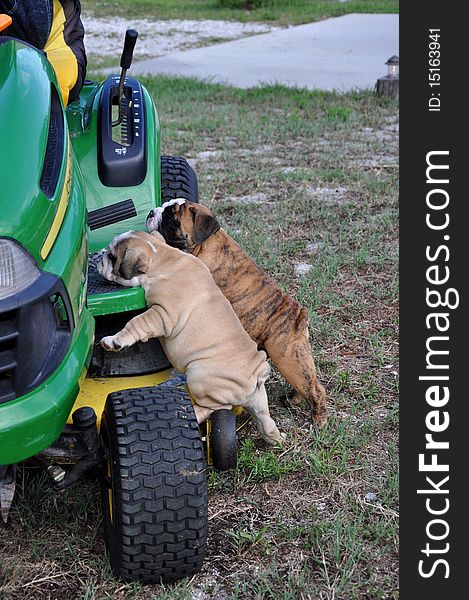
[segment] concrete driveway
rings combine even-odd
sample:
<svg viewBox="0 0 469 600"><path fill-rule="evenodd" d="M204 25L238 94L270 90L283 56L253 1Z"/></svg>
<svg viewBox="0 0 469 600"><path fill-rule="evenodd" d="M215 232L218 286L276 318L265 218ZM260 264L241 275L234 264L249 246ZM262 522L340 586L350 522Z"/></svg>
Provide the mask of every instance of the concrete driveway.
<svg viewBox="0 0 469 600"><path fill-rule="evenodd" d="M161 57L136 62L132 65L130 74L156 74L160 73L192 77L224 83L243 88L253 87L263 83L276 83L313 89L345 91L356 89L373 88L377 79L386 73L385 61L391 56L399 53L399 14L350 14L340 17L293 27L201 48L174 52Z"/></svg>

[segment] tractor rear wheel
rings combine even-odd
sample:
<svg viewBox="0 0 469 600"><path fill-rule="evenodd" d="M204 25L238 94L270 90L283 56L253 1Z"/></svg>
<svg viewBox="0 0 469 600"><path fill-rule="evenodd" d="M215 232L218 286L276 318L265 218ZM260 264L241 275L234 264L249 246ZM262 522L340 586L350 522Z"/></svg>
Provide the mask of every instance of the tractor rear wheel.
<svg viewBox="0 0 469 600"><path fill-rule="evenodd" d="M161 156L161 198L162 204L170 200L177 198L184 198L193 202L198 202L198 183L196 173L189 164L186 159L179 157Z"/></svg>
<svg viewBox="0 0 469 600"><path fill-rule="evenodd" d="M149 387L119 391L108 395L103 415L101 433L108 454L107 465L107 478L103 478L102 492L104 508L104 530L106 547L113 572L121 579L128 581L138 580L147 583L176 581L199 571L203 563L207 533L207 495L206 466L200 432L191 401L187 393L176 388Z"/></svg>

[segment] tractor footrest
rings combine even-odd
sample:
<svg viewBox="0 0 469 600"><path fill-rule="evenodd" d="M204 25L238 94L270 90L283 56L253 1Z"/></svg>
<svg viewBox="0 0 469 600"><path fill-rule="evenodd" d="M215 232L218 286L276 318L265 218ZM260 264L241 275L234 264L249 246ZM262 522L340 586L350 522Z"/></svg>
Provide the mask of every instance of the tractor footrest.
<svg viewBox="0 0 469 600"><path fill-rule="evenodd" d="M90 253L88 259L88 284L87 291L88 295L102 294L125 290L125 288L115 283L110 282L104 279L97 271L97 263L101 260L102 252L96 252L94 253Z"/></svg>

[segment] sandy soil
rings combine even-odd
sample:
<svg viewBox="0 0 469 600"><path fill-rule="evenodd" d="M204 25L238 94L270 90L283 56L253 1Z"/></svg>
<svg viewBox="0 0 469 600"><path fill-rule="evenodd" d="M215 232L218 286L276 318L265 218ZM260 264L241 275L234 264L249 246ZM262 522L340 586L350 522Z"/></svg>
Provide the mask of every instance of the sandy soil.
<svg viewBox="0 0 469 600"><path fill-rule="evenodd" d="M86 32L85 39L86 50L89 55L102 58L116 56L120 54L126 29L133 28L140 32L134 54L135 58L152 57L160 56L174 51L207 45L217 42L236 39L246 36L274 31L280 27L259 23L240 23L232 21L212 20L157 20L136 19L130 20L118 17L110 19L97 18L85 12L82 17Z"/></svg>

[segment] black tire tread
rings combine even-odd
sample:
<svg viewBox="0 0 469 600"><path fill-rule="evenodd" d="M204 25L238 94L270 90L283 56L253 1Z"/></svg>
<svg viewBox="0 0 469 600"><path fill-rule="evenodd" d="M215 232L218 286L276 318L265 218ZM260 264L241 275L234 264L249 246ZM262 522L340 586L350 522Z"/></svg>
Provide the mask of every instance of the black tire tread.
<svg viewBox="0 0 469 600"><path fill-rule="evenodd" d="M177 198L181 197L194 202L198 202L198 184L197 177L194 170L183 157L161 156L161 196L162 203Z"/></svg>
<svg viewBox="0 0 469 600"><path fill-rule="evenodd" d="M184 391L169 387L162 389L157 387L125 390L109 394L105 410L111 444L115 445L111 455L119 480L114 492L117 496L117 506L114 500L113 523L105 516L105 536L111 565L117 576L128 581L137 580L148 583L173 581L192 575L200 570L204 559L207 530L207 491L205 459L199 429L190 399Z"/></svg>

